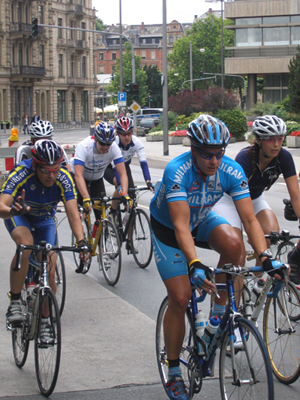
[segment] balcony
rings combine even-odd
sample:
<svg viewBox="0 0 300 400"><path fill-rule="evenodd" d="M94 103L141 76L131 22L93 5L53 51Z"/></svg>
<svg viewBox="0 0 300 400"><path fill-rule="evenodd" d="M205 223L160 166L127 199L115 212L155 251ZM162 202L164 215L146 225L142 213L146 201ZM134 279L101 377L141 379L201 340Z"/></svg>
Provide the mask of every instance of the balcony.
<svg viewBox="0 0 300 400"><path fill-rule="evenodd" d="M84 17L85 13L83 9L83 6L78 4L69 4L68 7L68 14L73 14L77 20L82 20Z"/></svg>
<svg viewBox="0 0 300 400"><path fill-rule="evenodd" d="M23 36L27 36L32 37L32 29L31 24L25 23L12 23L10 29L10 33L13 39L14 38L18 38ZM38 27L38 35L44 34L44 28L39 26Z"/></svg>
<svg viewBox="0 0 300 400"><path fill-rule="evenodd" d="M38 77L47 75L46 74L46 70L44 67L24 66L13 66L15 67L11 67L11 75L14 76L19 75L17 76L28 77L33 77L38 76Z"/></svg>
<svg viewBox="0 0 300 400"><path fill-rule="evenodd" d="M88 78L82 77L68 77L67 80L67 84L77 86L84 86L88 84Z"/></svg>
<svg viewBox="0 0 300 400"><path fill-rule="evenodd" d="M76 52L83 52L83 51L88 49L88 42L84 40L67 39L67 46L75 49Z"/></svg>
<svg viewBox="0 0 300 400"><path fill-rule="evenodd" d="M67 48L67 40L64 38L58 38L57 41L57 47L63 48Z"/></svg>

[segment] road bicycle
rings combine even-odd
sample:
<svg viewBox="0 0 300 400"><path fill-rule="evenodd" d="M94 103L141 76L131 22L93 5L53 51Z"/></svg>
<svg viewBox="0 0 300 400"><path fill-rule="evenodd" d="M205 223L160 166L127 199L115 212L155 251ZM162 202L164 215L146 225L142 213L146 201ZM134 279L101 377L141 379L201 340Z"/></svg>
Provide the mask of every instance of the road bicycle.
<svg viewBox="0 0 300 400"><path fill-rule="evenodd" d="M244 398L253 399L274 399L274 385L271 365L264 342L257 328L237 311L235 299L234 285L235 275L249 271L250 268L236 267L228 264L222 269L211 270L211 279L215 284L213 274L226 274L226 284L216 284L216 297L219 290L226 290L228 294L228 304L217 330L207 348L202 340L196 336L195 321L198 310L198 303L204 300L205 296L197 297L198 293L191 277L192 293L185 315L185 334L179 357L183 380L191 398L201 391L203 377L214 376L214 365L217 349L220 348L219 369L219 378L222 400L233 398L240 399ZM167 358L163 330L163 322L168 303L168 296L163 301L158 314L156 329L156 354L159 372L164 387L167 393L167 383L168 377ZM242 346L235 350L236 331L238 330L242 339ZM201 344L204 351L198 354L197 342ZM262 267L252 267L250 270L257 271L263 271ZM280 269L287 272L287 267L283 265Z"/></svg>
<svg viewBox="0 0 300 400"><path fill-rule="evenodd" d="M267 349L271 362L272 369L274 374L279 381L286 384L294 383L300 377L300 296L296 286L290 281L278 282L274 279L268 276L262 291L254 304L251 300L251 294L253 286L253 282L257 279L251 272L247 272L244 277L241 302L239 310L244 317L249 319L252 323L256 324L259 316L263 308L263 323L262 330ZM294 248L294 244L291 240L295 238L299 238L299 235L291 235L287 230L280 233L274 231L264 237L270 240L270 248L273 257L279 260L283 263L288 263L287 258L288 253ZM271 296L268 292L274 290L275 285L279 288L277 296Z"/></svg>
<svg viewBox="0 0 300 400"><path fill-rule="evenodd" d="M30 340L34 340L35 367L37 380L40 391L45 396L50 396L54 389L56 384L59 371L61 350L61 331L60 312L56 297L49 286L48 257L52 257L48 253L54 251L65 251L80 252L81 250L73 247L55 246L48 244L44 241L40 241L39 245L19 245L16 252L17 256L15 271L20 269L20 261L24 251L29 250L42 253L42 262L31 260L31 270L27 277L21 293L21 308L26 320L23 323L14 327L7 325L7 329L12 332L12 343L14 359L16 364L19 368L23 367L26 361L28 353ZM47 341L41 334L42 316L47 318L50 333L47 334ZM30 282L36 283L36 287L30 295L26 288Z"/></svg>
<svg viewBox="0 0 300 400"><path fill-rule="evenodd" d="M91 214L78 204L78 208L84 231L84 238L91 247L92 253L90 257L84 264L74 252L74 259L77 267L76 272L85 274L89 271L93 256L97 256L97 260L99 265L99 270L103 272L105 280L109 285L114 286L119 280L121 269L121 246L118 233L115 226L107 217L106 211L109 203L113 200L117 200L120 201L120 198L109 197L104 194L99 199L91 199L92 207L97 210L101 210L101 216L95 233L93 233L93 227L91 223ZM76 239L73 233L71 240L72 245L76 245Z"/></svg>
<svg viewBox="0 0 300 400"><path fill-rule="evenodd" d="M116 223L118 230L121 245L126 241L126 249L128 254L132 254L137 265L141 268L146 268L151 262L153 251L152 241L149 218L146 212L138 206L139 193L151 190L147 187L136 187L128 189L128 193L132 201L129 213L125 208L121 209L121 205L118 205ZM125 213L125 216L122 220L122 213Z"/></svg>

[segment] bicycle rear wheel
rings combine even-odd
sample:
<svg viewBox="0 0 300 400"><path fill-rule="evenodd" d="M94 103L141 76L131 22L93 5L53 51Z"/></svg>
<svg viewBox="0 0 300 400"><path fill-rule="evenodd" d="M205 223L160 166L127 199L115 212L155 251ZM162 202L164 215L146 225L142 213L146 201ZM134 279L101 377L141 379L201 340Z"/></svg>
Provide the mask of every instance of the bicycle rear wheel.
<svg viewBox="0 0 300 400"><path fill-rule="evenodd" d="M300 308L300 301L298 291L289 281L288 291L284 285L279 293L277 298L271 299L267 299L265 306L263 322L263 332L264 338L274 374L279 381L286 384L290 384L296 381L300 375L300 323L294 320L298 317ZM284 310L284 302L286 305L288 317ZM290 320L291 326L293 331L290 330L289 321Z"/></svg>
<svg viewBox="0 0 300 400"><path fill-rule="evenodd" d="M84 235L84 241L85 239L88 244L89 242L89 235L88 224L86 220L83 220L82 223ZM91 265L92 257L91 255L90 257L84 264L83 271L80 273L85 274L89 271ZM77 269L80 267L81 261L79 255L79 253L75 252L73 252L73 255L74 259ZM74 246L75 246L76 242L76 239L73 233L72 232L71 245Z"/></svg>
<svg viewBox="0 0 300 400"><path fill-rule="evenodd" d="M140 268L146 268L149 264L151 260L153 251L149 217L144 210L140 209L136 209L135 213L135 217L132 224L131 235L130 240L132 252L135 261Z"/></svg>
<svg viewBox="0 0 300 400"><path fill-rule="evenodd" d="M50 396L54 389L56 384L60 365L61 345L61 329L59 309L56 298L52 291L48 289L44 289L44 292L40 292L39 316L37 334L35 340L35 363L36 375L40 391L45 396ZM43 312L48 311L49 312L48 323L52 333L47 335L47 343L41 335L41 317Z"/></svg>
<svg viewBox="0 0 300 400"><path fill-rule="evenodd" d="M196 340L192 320L191 313L188 308L185 315L185 334L181 350L179 357L183 380L191 399L195 393L199 393L202 385L202 373L198 357L196 353ZM166 363L167 357L164 336L163 323L168 304L168 298L166 297L162 303L158 314L156 326L156 356L160 376L164 389L168 395L167 381L168 383L168 368ZM191 386L191 381L194 384Z"/></svg>
<svg viewBox="0 0 300 400"><path fill-rule="evenodd" d="M63 257L62 253L58 250L57 255L55 274L56 292L57 293L55 293L60 313L60 315L62 315L65 303L66 293L66 277L65 266Z"/></svg>
<svg viewBox="0 0 300 400"><path fill-rule="evenodd" d="M120 276L121 268L121 248L118 233L113 223L107 220L102 221L102 228L99 243L99 269L102 269L105 279L109 285L114 286L118 281Z"/></svg>
<svg viewBox="0 0 300 400"><path fill-rule="evenodd" d="M236 399L251 399L270 400L274 399L274 385L272 371L263 340L256 328L247 320L241 317L237 317L234 322L233 329L239 329L243 342L242 347L238 349L234 349L234 339L230 335L229 328L225 331L221 344L219 365L220 373L220 383L221 395L223 400Z"/></svg>
<svg viewBox="0 0 300 400"><path fill-rule="evenodd" d="M29 347L29 340L26 339L27 335L28 327L28 323L27 319L21 326L15 328L12 332L12 344L14 359L16 364L18 368L22 368L26 361L28 353ZM25 313L27 312L27 294L26 287L24 284L21 294L21 304L22 312Z"/></svg>

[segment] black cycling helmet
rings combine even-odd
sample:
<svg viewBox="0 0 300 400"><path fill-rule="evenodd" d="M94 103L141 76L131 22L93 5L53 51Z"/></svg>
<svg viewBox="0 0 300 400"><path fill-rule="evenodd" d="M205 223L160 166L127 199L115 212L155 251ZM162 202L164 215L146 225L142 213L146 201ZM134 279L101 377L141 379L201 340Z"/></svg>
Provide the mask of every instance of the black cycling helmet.
<svg viewBox="0 0 300 400"><path fill-rule="evenodd" d="M57 163L61 163L64 159L63 149L55 142L51 140L46 139L37 140L32 148L32 158L35 163L40 164L44 164L53 165Z"/></svg>
<svg viewBox="0 0 300 400"><path fill-rule="evenodd" d="M208 147L212 148L221 147L226 148L229 142L230 138L230 134L228 129L224 123L220 120L209 115L201 114L198 118L189 123L187 135L190 139L193 146L198 147Z"/></svg>
<svg viewBox="0 0 300 400"><path fill-rule="evenodd" d="M284 121L280 118L274 115L268 115L264 116L261 116L256 118L253 124L252 131L252 133L256 136L261 139L263 139L270 136L281 136L286 134L286 125Z"/></svg>
<svg viewBox="0 0 300 400"><path fill-rule="evenodd" d="M130 118L126 117L122 117L118 119L115 124L115 128L116 132L122 134L126 134L133 131L133 122Z"/></svg>
<svg viewBox="0 0 300 400"><path fill-rule="evenodd" d="M52 125L49 121L45 121L39 120L38 122L34 122L30 125L29 130L29 135L33 138L37 139L50 138L53 134L53 130L54 130Z"/></svg>
<svg viewBox="0 0 300 400"><path fill-rule="evenodd" d="M111 145L115 139L115 135L113 127L109 124L105 122L100 122L94 129L94 136L99 143L102 144L107 145Z"/></svg>

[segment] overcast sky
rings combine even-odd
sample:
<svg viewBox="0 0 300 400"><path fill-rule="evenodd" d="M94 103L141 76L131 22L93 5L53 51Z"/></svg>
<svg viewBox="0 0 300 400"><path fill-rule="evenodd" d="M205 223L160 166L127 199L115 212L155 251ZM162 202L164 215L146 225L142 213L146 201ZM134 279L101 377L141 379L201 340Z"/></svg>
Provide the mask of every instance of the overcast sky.
<svg viewBox="0 0 300 400"><path fill-rule="evenodd" d="M146 24L162 24L162 12L163 0L122 0L122 24L137 25L143 22ZM169 23L173 20L183 23L192 23L195 15L199 16L205 13L210 7L214 10L221 10L221 2L210 3L203 0L166 0L167 8L167 23ZM105 24L109 25L119 23L119 8L120 0L93 0L93 7L95 7L97 11L97 17L102 19Z"/></svg>

